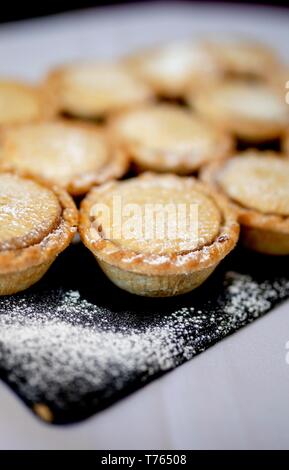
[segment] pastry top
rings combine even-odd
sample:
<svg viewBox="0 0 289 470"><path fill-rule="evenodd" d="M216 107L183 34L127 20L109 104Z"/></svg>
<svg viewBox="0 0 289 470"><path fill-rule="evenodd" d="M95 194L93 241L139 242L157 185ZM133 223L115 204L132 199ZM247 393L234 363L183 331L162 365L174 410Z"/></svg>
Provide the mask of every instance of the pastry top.
<svg viewBox="0 0 289 470"><path fill-rule="evenodd" d="M146 173L138 177L121 182L109 183L91 191L82 204L80 230L83 241L99 258L110 263L135 272L149 272L150 274L186 272L190 269L200 269L211 266L223 258L234 246L238 237L238 225L234 214L219 196L215 195L211 190L193 178L183 178L173 175L158 175Z"/></svg>
<svg viewBox="0 0 289 470"><path fill-rule="evenodd" d="M112 228L113 221L106 217L106 213L101 211L97 218L97 222L102 228L102 234L104 238L109 238L118 248L132 251L159 255L182 252L186 250L200 249L205 245L212 243L218 235L221 222L221 213L214 201L205 194L192 187L185 192L182 187L176 187L172 195L172 186L156 178L150 181L131 179L117 185L109 191L102 193L99 202L106 205L112 213L114 203L118 197L124 210L136 204L137 208L134 218L133 226L126 222L130 219L131 214L127 214L122 222L121 233L116 229L116 222ZM155 209L160 214L168 213L164 221L164 227L155 227L155 232L146 238L146 232L152 228L153 219L150 221L150 214L146 210L155 204L161 205ZM177 223L183 224L183 229L188 236L183 238L177 233L170 239L167 235L169 230L175 227ZM178 204L183 206L177 220L173 216ZM198 211L193 211L190 218L189 210L192 203L198 207ZM193 225L198 223L198 232L196 235L192 229ZM135 230L135 234L131 232Z"/></svg>
<svg viewBox="0 0 289 470"><path fill-rule="evenodd" d="M239 221L245 225L254 226L274 230L289 232L289 160L273 152L263 152L255 150L248 150L248 151L236 154L233 158L211 164L202 170L201 176L202 180L212 185L230 200L232 205L239 215Z"/></svg>
<svg viewBox="0 0 289 470"><path fill-rule="evenodd" d="M111 178L120 176L126 171L127 160L120 150L113 150L104 132L93 125L72 123L60 120L15 126L4 129L0 135L1 146L0 155L0 166L24 171L30 174L41 177L66 188L73 194L80 194L87 191L91 186Z"/></svg>
<svg viewBox="0 0 289 470"><path fill-rule="evenodd" d="M225 128L243 136L262 137L272 137L284 130L289 124L289 109L285 102L284 97L280 94L272 87L264 83L250 82L235 80L226 80L216 84L209 89L203 90L197 96L194 92L188 97L189 101L197 110L200 114L214 122L217 122Z"/></svg>
<svg viewBox="0 0 289 470"><path fill-rule="evenodd" d="M203 163L212 159L226 156L232 148L232 140L227 134L198 118L190 111L173 104L155 104L132 110L121 115L112 122L112 130L116 136L123 144L134 161L142 168L156 171L173 172L185 174L198 169Z"/></svg>
<svg viewBox="0 0 289 470"><path fill-rule="evenodd" d="M254 41L243 40L243 39L232 37L205 41L204 46L225 73L236 75L265 78L272 74L272 71L280 66L279 60L275 52L269 47Z"/></svg>
<svg viewBox="0 0 289 470"><path fill-rule="evenodd" d="M246 155L239 155L229 160L218 174L217 181L223 190L235 201L241 205L261 212L265 214L277 214L281 216L289 216L289 161L271 156L261 157L252 152L247 152Z"/></svg>
<svg viewBox="0 0 289 470"><path fill-rule="evenodd" d="M21 271L46 262L53 261L56 256L67 247L75 234L78 223L78 214L74 203L68 194L62 189L55 186L51 186L39 180L33 179L23 174L10 172L0 172L0 274Z"/></svg>
<svg viewBox="0 0 289 470"><path fill-rule="evenodd" d="M160 95L172 97L182 97L188 86L194 85L199 86L200 82L206 80L210 80L219 75L219 70L210 53L203 47L192 41L184 41L182 42L171 43L139 52L128 58L126 62L130 68L150 85Z"/></svg>
<svg viewBox="0 0 289 470"><path fill-rule="evenodd" d="M53 113L52 104L43 90L28 84L20 82L0 79L0 125L8 125L28 122L33 121L47 117L50 117Z"/></svg>
<svg viewBox="0 0 289 470"><path fill-rule="evenodd" d="M33 244L39 243L48 233L56 227L59 222L61 213L61 207L55 194L47 188L40 185L34 181L21 178L14 174L4 173L0 173L0 251L14 249L23 248Z"/></svg>
<svg viewBox="0 0 289 470"><path fill-rule="evenodd" d="M121 109L130 107L136 104L149 100L152 96L150 88L137 78L124 66L118 63L111 63L107 62L95 63L92 62L67 65L52 72L48 77L47 83L49 88L54 91L57 97L59 110L75 116L91 118L97 117L101 117Z"/></svg>

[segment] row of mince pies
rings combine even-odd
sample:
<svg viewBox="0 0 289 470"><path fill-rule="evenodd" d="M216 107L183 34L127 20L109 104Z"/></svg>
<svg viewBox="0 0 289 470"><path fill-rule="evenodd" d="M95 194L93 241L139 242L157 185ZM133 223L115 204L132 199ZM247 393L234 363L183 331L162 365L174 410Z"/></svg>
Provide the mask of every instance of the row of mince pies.
<svg viewBox="0 0 289 470"><path fill-rule="evenodd" d="M261 156L255 151L248 151L230 158L211 163L202 170L201 177L206 183L200 182L196 178L165 174L146 173L123 181L112 181L92 189L82 202L80 214L80 232L83 242L93 253L102 269L115 284L132 293L151 296L168 296L188 292L202 283L222 260L234 247L238 239L240 221L242 239L248 247L263 253L282 255L289 255L289 159L282 158L271 152ZM0 294L5 295L27 288L42 277L56 257L71 241L78 225L78 213L72 199L64 189L18 173L4 171L0 173ZM105 213L94 211L97 204L104 205L113 213L113 204L118 197L123 206L136 205L141 210L133 220L134 228L141 227L144 222L143 214L147 206L152 204L188 207L192 204L197 206L196 220L185 220L186 236L171 238L146 238L141 230L130 237L132 226L126 223L120 237L113 231L113 221ZM190 227L192 222L197 224L197 233ZM175 219L165 218L166 224Z"/></svg>
<svg viewBox="0 0 289 470"><path fill-rule="evenodd" d="M101 268L116 285L135 294L149 296L171 296L188 292L200 285L237 243L241 224L241 239L247 247L266 254L289 255L289 108L285 100L285 85L288 69L268 47L258 44L233 40L197 43L187 42L171 44L144 51L114 63L88 63L67 65L55 70L38 86L0 79L0 295L14 294L31 286L42 277L60 252L69 245L78 228L83 242L93 254ZM158 214L164 222L162 234L150 233L152 220L145 217L147 206L158 205ZM239 140L249 148L274 140L282 142L282 153L252 149L242 152L236 150ZM122 226L118 231L113 217L115 201L121 201ZM82 197L80 216L73 200L74 196ZM169 237L177 222L182 226L182 232ZM133 206L139 208L132 218L124 210ZM139 175L117 181L126 175L129 168ZM174 208L186 209L175 217Z"/></svg>

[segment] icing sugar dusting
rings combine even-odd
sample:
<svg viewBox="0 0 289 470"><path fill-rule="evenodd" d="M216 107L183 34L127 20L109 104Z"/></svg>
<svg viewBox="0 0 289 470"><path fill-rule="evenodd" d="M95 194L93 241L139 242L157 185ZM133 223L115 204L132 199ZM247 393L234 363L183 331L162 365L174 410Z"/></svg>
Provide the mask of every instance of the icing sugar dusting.
<svg viewBox="0 0 289 470"><path fill-rule="evenodd" d="M96 409L103 401L111 399L134 383L146 382L162 372L172 369L205 349L218 340L270 310L275 303L289 296L289 279L281 278L274 282L266 281L258 283L250 276L228 271L224 283L225 290L213 309L209 308L210 300L201 307L189 306L178 308L167 314L154 314L145 321L130 312L113 313L105 307L96 305L85 298L76 290L55 289L33 299L29 293L20 297L4 298L0 300L0 363L7 379L30 404L46 403L53 412L49 414L56 421L69 421L68 413L71 408L81 415L91 414L88 408ZM57 413L64 413L64 417L57 417Z"/></svg>
<svg viewBox="0 0 289 470"><path fill-rule="evenodd" d="M15 175L7 173L2 173L0 179L0 250L7 250L15 248L23 247L40 242L55 225L61 212L59 203L54 193L46 188L30 180L21 178Z"/></svg>
<svg viewBox="0 0 289 470"><path fill-rule="evenodd" d="M275 156L263 156L261 152L251 151L247 151L240 154L236 155L225 167L220 173L218 178L219 182L224 189L232 198L248 208L256 209L265 214L278 214L282 216L289 215L289 161Z"/></svg>

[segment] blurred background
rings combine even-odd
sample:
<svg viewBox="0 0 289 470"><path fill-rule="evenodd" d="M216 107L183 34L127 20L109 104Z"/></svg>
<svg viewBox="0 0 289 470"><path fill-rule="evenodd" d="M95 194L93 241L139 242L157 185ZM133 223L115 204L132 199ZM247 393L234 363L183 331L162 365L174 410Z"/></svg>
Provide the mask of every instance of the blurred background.
<svg viewBox="0 0 289 470"><path fill-rule="evenodd" d="M6 22L24 19L27 18L43 16L71 10L76 10L98 6L102 7L106 5L132 4L141 3L160 3L153 1L144 1L140 2L136 0L121 1L121 0L106 1L90 0L60 0L56 3L45 0L47 1L38 2L32 1L18 2L16 7L14 2L7 2L1 5L0 16L0 22ZM288 0L268 1L269 0L242 1L238 0L224 1L211 0L212 5L221 4L253 4L277 6L284 7L288 7ZM201 4L204 2L191 0L187 0L179 3L197 3ZM177 3L175 0L171 1L161 2L164 4Z"/></svg>

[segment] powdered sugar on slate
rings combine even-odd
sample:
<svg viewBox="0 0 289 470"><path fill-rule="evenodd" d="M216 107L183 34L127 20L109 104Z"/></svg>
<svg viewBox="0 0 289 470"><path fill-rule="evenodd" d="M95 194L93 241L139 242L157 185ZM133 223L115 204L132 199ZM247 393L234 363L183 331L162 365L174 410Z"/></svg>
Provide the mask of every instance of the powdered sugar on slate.
<svg viewBox="0 0 289 470"><path fill-rule="evenodd" d="M289 279L279 278L275 282L266 281L258 283L250 276L228 271L224 283L224 289L212 307L210 299L199 310L192 306L187 306L157 317L157 321L131 322L130 315L114 314L105 307L96 305L81 296L78 291L57 289L48 292L44 291L42 297L28 293L15 297L0 299L0 366L6 379L32 407L34 403L47 403L53 411L55 421L74 421L73 415L87 416L108 399L117 399L119 393L147 381L165 371L175 367L207 348L220 339L270 310L275 303L289 296Z"/></svg>

